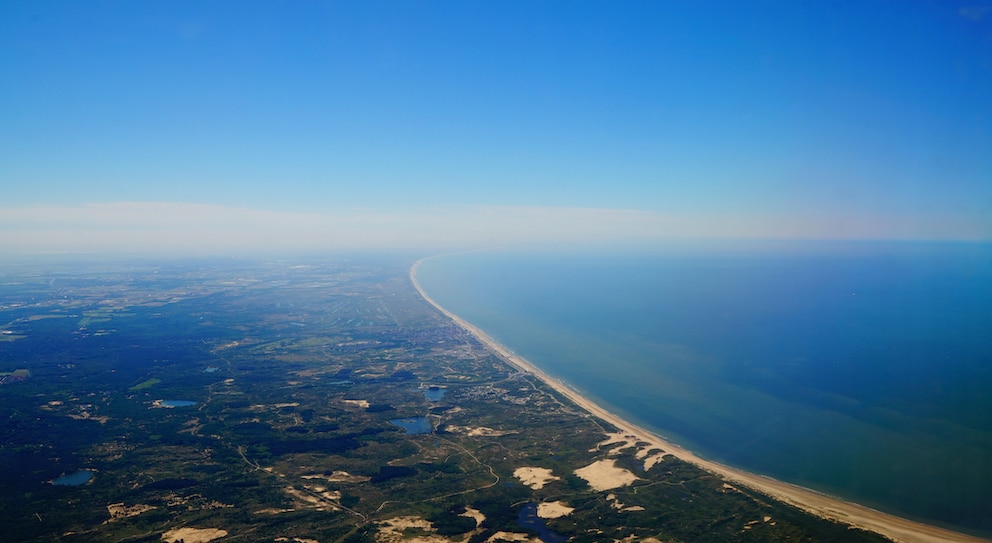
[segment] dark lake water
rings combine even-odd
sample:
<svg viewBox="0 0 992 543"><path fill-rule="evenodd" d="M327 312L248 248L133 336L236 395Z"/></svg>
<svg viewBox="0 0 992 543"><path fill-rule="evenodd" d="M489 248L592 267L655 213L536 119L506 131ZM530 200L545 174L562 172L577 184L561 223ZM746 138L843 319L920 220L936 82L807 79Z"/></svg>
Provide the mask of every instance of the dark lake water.
<svg viewBox="0 0 992 543"><path fill-rule="evenodd" d="M538 531L538 539L545 543L562 543L568 540L568 538L551 530L547 527L544 519L540 518L537 514L537 503L525 503L518 514L517 523L522 528Z"/></svg>
<svg viewBox="0 0 992 543"><path fill-rule="evenodd" d="M93 478L95 472L88 470L82 470L65 475L53 480L52 484L58 486L79 486L85 484Z"/></svg>
<svg viewBox="0 0 992 543"><path fill-rule="evenodd" d="M434 431L432 423L427 417L415 417L414 418L392 419L389 422L401 427L409 434L428 434Z"/></svg>
<svg viewBox="0 0 992 543"><path fill-rule="evenodd" d="M198 402L194 401L186 400L161 400L160 405L167 408L186 407L197 405Z"/></svg>
<svg viewBox="0 0 992 543"><path fill-rule="evenodd" d="M446 256L424 261L417 275L422 286L438 303L479 327L512 350L616 412L711 459L806 486L899 514L988 534L992 528L992 370L992 246L985 244L883 243L821 243L686 247L637 251L489 251Z"/></svg>
<svg viewBox="0 0 992 543"><path fill-rule="evenodd" d="M424 395L429 401L436 402L440 401L444 396L447 390L443 388L429 388L422 391Z"/></svg>

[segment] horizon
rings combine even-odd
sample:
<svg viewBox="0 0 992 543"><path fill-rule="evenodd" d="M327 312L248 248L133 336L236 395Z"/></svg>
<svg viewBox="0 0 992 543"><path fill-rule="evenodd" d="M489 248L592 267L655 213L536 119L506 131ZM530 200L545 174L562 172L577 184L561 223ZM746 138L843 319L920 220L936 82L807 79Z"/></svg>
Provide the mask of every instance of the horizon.
<svg viewBox="0 0 992 543"><path fill-rule="evenodd" d="M0 211L0 253L139 251L149 247L178 253L479 246L525 242L659 242L690 239L795 239L992 240L992 64L992 10L970 4L800 3L461 4L452 2L351 4L186 3L134 4L56 2L0 5L4 131L0 135L0 177L6 180Z"/></svg>

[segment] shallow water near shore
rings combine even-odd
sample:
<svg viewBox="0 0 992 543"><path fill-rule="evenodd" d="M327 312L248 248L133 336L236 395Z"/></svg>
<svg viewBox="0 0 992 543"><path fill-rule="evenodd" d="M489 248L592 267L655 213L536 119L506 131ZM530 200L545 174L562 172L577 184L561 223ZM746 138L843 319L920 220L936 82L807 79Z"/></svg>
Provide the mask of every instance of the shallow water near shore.
<svg viewBox="0 0 992 543"><path fill-rule="evenodd" d="M479 327L512 350L604 406L711 459L823 491L901 515L987 534L992 528L992 405L992 308L992 246L967 244L850 244L791 244L652 249L641 251L489 251L439 257L425 261L417 272L422 287L441 305Z"/></svg>

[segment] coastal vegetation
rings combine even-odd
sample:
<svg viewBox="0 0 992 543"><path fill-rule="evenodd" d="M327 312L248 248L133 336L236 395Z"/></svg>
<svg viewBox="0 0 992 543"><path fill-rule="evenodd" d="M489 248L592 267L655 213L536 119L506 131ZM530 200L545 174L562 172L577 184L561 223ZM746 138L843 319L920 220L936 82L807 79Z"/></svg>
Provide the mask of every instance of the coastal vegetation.
<svg viewBox="0 0 992 543"><path fill-rule="evenodd" d="M126 276L88 267L58 274L59 297L49 295L50 276L34 270L10 270L0 320L16 320L19 339L0 344L0 371L28 370L32 377L2 386L0 438L0 527L7 541L280 541L317 542L456 541L885 541L881 536L812 515L686 462L648 443L624 437L623 429L587 411L534 375L519 370L422 299L407 279L408 260L321 260L299 266L285 262L144 264ZM117 307L83 323L77 318L26 319L22 316L87 315L102 307ZM90 475L77 486L51 484L58 478L83 471ZM427 424L410 430L404 421Z"/></svg>

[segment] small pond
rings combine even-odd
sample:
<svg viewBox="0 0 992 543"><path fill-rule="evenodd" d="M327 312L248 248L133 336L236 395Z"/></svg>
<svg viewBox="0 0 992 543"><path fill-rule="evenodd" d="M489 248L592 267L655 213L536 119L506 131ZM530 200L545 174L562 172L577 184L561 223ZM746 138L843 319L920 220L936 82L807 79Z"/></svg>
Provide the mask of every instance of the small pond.
<svg viewBox="0 0 992 543"><path fill-rule="evenodd" d="M163 407L168 408L183 407L187 407L197 405L198 402L194 401L186 400L162 400L158 403Z"/></svg>
<svg viewBox="0 0 992 543"><path fill-rule="evenodd" d="M545 543L564 543L568 538L549 529L546 525L544 520L537 515L537 503L530 502L524 505L518 515L517 522L518 526L527 529L536 530L541 541Z"/></svg>
<svg viewBox="0 0 992 543"><path fill-rule="evenodd" d="M435 386L432 386L427 389L422 390L423 394L429 401L434 402L439 402L444 396L446 392L446 389Z"/></svg>
<svg viewBox="0 0 992 543"><path fill-rule="evenodd" d="M428 434L433 432L434 430L432 423L427 417L416 417L412 418L392 419L389 422L401 427L409 434Z"/></svg>
<svg viewBox="0 0 992 543"><path fill-rule="evenodd" d="M89 470L81 470L76 472L59 477L52 481L52 485L63 486L77 486L82 485L91 480L94 475L94 472Z"/></svg>

